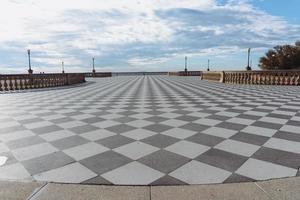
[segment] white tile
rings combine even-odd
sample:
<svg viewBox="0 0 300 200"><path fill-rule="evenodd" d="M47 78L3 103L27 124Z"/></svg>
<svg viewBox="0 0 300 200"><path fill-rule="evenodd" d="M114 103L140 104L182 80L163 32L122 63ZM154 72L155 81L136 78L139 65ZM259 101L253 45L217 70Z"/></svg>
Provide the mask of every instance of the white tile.
<svg viewBox="0 0 300 200"><path fill-rule="evenodd" d="M166 148L165 149L169 151L189 158L194 158L205 152L211 148L209 147L204 145L198 144L192 142L186 141L180 141Z"/></svg>
<svg viewBox="0 0 300 200"><path fill-rule="evenodd" d="M102 174L102 178L103 177L114 184L119 185L147 185L164 176L164 174L147 166L135 161L130 163L116 169L112 171Z"/></svg>
<svg viewBox="0 0 300 200"><path fill-rule="evenodd" d="M214 148L229 152L234 153L232 154L237 154L248 157L252 156L260 147L260 146L255 145L246 143L233 140L228 139L220 143L214 147Z"/></svg>
<svg viewBox="0 0 300 200"><path fill-rule="evenodd" d="M294 176L296 175L297 171L298 170L279 165L268 162L263 161L251 158L245 162L236 172L238 174L257 180L263 180L276 178L280 178Z"/></svg>
<svg viewBox="0 0 300 200"><path fill-rule="evenodd" d="M27 179L31 176L30 175L26 169L25 169L23 165L19 163L14 163L16 164L7 165L0 167L0 179L9 179L14 180Z"/></svg>
<svg viewBox="0 0 300 200"><path fill-rule="evenodd" d="M9 151L9 149L5 144L0 142L0 153L3 153Z"/></svg>
<svg viewBox="0 0 300 200"><path fill-rule="evenodd" d="M65 118L65 116L61 114L57 114L53 115L49 115L40 117L45 120L53 120L58 119Z"/></svg>
<svg viewBox="0 0 300 200"><path fill-rule="evenodd" d="M86 125L86 123L79 121L68 121L70 122L61 123L57 125L59 126L66 129L72 128L80 126Z"/></svg>
<svg viewBox="0 0 300 200"><path fill-rule="evenodd" d="M50 144L48 143L42 143L34 145L33 145L17 149L11 151L17 160L22 161L27 160L45 155L53 153L58 151L57 149Z"/></svg>
<svg viewBox="0 0 300 200"><path fill-rule="evenodd" d="M171 172L170 175L171 176L189 184L204 184L219 183L225 181L231 174L231 172L202 163L194 160Z"/></svg>
<svg viewBox="0 0 300 200"><path fill-rule="evenodd" d="M106 128L121 124L121 123L109 120L104 121L95 123L92 124L92 125L97 127L100 128Z"/></svg>
<svg viewBox="0 0 300 200"><path fill-rule="evenodd" d="M299 126L285 125L283 127L282 126L280 130L283 131L293 133L300 134L300 123L299 121Z"/></svg>
<svg viewBox="0 0 300 200"><path fill-rule="evenodd" d="M297 112L292 112L284 111L277 110L273 111L270 113L277 114L290 116L294 116L296 113Z"/></svg>
<svg viewBox="0 0 300 200"><path fill-rule="evenodd" d="M300 123L300 117L296 116L294 116L290 119L294 121L299 121Z"/></svg>
<svg viewBox="0 0 300 200"><path fill-rule="evenodd" d="M109 114L105 115L101 115L101 118L109 120L113 119L117 119L118 118L123 117L123 115L115 114Z"/></svg>
<svg viewBox="0 0 300 200"><path fill-rule="evenodd" d="M82 182L90 179L97 176L94 172L85 167L79 163L76 162L65 166L41 173L34 176L35 180L40 181L54 182L71 183L80 183Z"/></svg>
<svg viewBox="0 0 300 200"><path fill-rule="evenodd" d="M159 150L159 148L146 144L142 142L137 141L132 143L113 149L115 150L114 151L126 156L134 160L136 160L147 155Z"/></svg>
<svg viewBox="0 0 300 200"><path fill-rule="evenodd" d="M235 117L239 115L240 115L240 113L230 112L224 111L222 111L215 114L217 115L229 117Z"/></svg>
<svg viewBox="0 0 300 200"><path fill-rule="evenodd" d="M16 126L20 126L21 124L15 121L7 121L3 122L0 122L0 127L4 129L4 128L8 128Z"/></svg>
<svg viewBox="0 0 300 200"><path fill-rule="evenodd" d="M77 120L81 120L93 117L96 117L94 115L88 114L79 114L81 115L77 115L71 116L71 118Z"/></svg>
<svg viewBox="0 0 300 200"><path fill-rule="evenodd" d="M142 139L158 134L155 132L143 129L134 129L134 130L123 133L121 135L131 138L135 140L142 140Z"/></svg>
<svg viewBox="0 0 300 200"><path fill-rule="evenodd" d="M288 122L288 120L279 118L269 117L263 117L258 120L261 121L269 123L280 124L284 124Z"/></svg>
<svg viewBox="0 0 300 200"><path fill-rule="evenodd" d="M249 126L241 130L242 132L258 135L269 137L272 137L277 131L278 130L266 128L254 126Z"/></svg>
<svg viewBox="0 0 300 200"><path fill-rule="evenodd" d="M184 129L178 128L172 128L174 129L170 129L161 133L161 134L166 135L177 138L182 139L183 139L187 138L196 134L197 132Z"/></svg>
<svg viewBox="0 0 300 200"><path fill-rule="evenodd" d="M193 122L194 123L205 125L210 126L214 126L222 122L223 121L218 120L203 118L201 119L199 119Z"/></svg>
<svg viewBox="0 0 300 200"><path fill-rule="evenodd" d="M37 122L26 124L24 124L22 125L28 129L42 128L40 127L42 127L54 125L54 124L48 121L39 121L41 122Z"/></svg>
<svg viewBox="0 0 300 200"><path fill-rule="evenodd" d="M65 153L71 157L78 161L79 160L99 154L109 150L109 149L99 144L93 142L89 142L91 143L88 143L77 146L67 149L63 151Z"/></svg>
<svg viewBox="0 0 300 200"><path fill-rule="evenodd" d="M143 113L139 113L139 114L130 115L130 117L138 119L143 119L148 118L154 116L152 115L151 115Z"/></svg>
<svg viewBox="0 0 300 200"><path fill-rule="evenodd" d="M94 131L83 133L84 134L80 134L80 136L88 140L93 141L94 141L106 138L117 134L104 129L99 129Z"/></svg>
<svg viewBox="0 0 300 200"><path fill-rule="evenodd" d="M188 123L190 123L185 121L174 119L169 119L171 120L167 120L159 123L162 124L174 127L179 127L184 125Z"/></svg>
<svg viewBox="0 0 300 200"><path fill-rule="evenodd" d="M57 131L44 134L39 135L40 137L49 142L57 140L68 137L75 135L73 132L66 130L59 130L61 131Z"/></svg>
<svg viewBox="0 0 300 200"><path fill-rule="evenodd" d="M32 136L36 135L34 133L28 130L23 130L25 131L20 131L4 134L0 134L0 140L4 142L10 142L8 141L16 140Z"/></svg>
<svg viewBox="0 0 300 200"><path fill-rule="evenodd" d="M272 138L266 142L263 146L275 149L277 149L294 153L296 153L300 154L300 142L298 142L287 140L276 138Z"/></svg>
<svg viewBox="0 0 300 200"><path fill-rule="evenodd" d="M201 132L209 135L211 135L219 137L228 138L232 136L238 132L238 131L233 130L229 129L222 128L216 127L212 127L208 129L207 129Z"/></svg>
<svg viewBox="0 0 300 200"><path fill-rule="evenodd" d="M246 125L250 125L254 123L256 121L254 120L253 120L241 118L235 117L237 118L232 118L226 121L228 122L238 124Z"/></svg>
<svg viewBox="0 0 300 200"><path fill-rule="evenodd" d="M149 125L154 124L154 122L152 122L144 120L136 120L134 121L133 121L126 123L127 125L132 126L138 128L140 128L145 127Z"/></svg>

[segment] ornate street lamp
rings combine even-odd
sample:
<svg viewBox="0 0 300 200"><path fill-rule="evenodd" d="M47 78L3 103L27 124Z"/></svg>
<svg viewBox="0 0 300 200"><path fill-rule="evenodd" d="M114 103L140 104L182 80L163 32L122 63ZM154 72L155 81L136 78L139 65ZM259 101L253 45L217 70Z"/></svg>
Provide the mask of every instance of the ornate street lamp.
<svg viewBox="0 0 300 200"><path fill-rule="evenodd" d="M31 53L30 49L27 50L28 56L28 61L29 67L28 72L29 74L33 74L33 70L31 68L31 58L30 57Z"/></svg>
<svg viewBox="0 0 300 200"><path fill-rule="evenodd" d="M187 76L187 56L185 56L185 76Z"/></svg>
<svg viewBox="0 0 300 200"><path fill-rule="evenodd" d="M210 60L208 58L208 64L207 71L210 71Z"/></svg>
<svg viewBox="0 0 300 200"><path fill-rule="evenodd" d="M93 64L93 71L92 69L93 77L97 76L96 75L95 64L95 58L94 57L92 58Z"/></svg>
<svg viewBox="0 0 300 200"><path fill-rule="evenodd" d="M64 68L64 62L62 60L62 73L64 74L65 73Z"/></svg>
<svg viewBox="0 0 300 200"><path fill-rule="evenodd" d="M248 51L248 63L246 69L248 71L252 70L251 66L250 65L250 58L251 48L249 48Z"/></svg>

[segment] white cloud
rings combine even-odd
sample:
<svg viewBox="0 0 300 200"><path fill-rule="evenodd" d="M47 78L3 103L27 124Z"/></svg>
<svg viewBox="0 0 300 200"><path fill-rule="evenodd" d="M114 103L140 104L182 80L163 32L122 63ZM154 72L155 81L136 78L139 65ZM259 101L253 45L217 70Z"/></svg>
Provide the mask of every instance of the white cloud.
<svg viewBox="0 0 300 200"><path fill-rule="evenodd" d="M61 60L65 60L73 70L84 70L86 65L92 56L97 56L97 60L108 69L116 69L121 66L130 68L142 66L151 69L161 63L167 62L185 54L192 56L227 55L243 50L247 47L264 48L279 43L291 42L297 37L300 29L299 25L291 25L282 18L270 15L254 7L246 0L230 0L222 6L217 0L111 0L107 1L91 0L1 0L0 15L0 50L15 58L7 62L7 66L13 66L11 62L18 58L22 52L26 53L26 48L32 49L34 62L46 70L48 66L53 70Z"/></svg>

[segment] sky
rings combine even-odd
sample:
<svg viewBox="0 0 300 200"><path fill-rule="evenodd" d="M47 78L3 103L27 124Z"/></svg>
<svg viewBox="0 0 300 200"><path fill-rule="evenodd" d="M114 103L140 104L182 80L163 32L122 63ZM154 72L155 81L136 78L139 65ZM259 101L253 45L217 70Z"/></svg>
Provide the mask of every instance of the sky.
<svg viewBox="0 0 300 200"><path fill-rule="evenodd" d="M61 63L64 62L66 72L88 72L92 70L92 57L95 57L96 71L176 71L184 69L184 57L188 56L188 70L206 70L208 58L210 62L211 70L244 70L247 64L247 49L251 48L251 61L253 69L258 69L259 58L270 48L277 45L286 44L291 44L300 39L300 23L299 0L158 0L15 0L1 0L0 13L0 73L26 73L28 66L27 49L31 49L31 61L34 72L61 72Z"/></svg>

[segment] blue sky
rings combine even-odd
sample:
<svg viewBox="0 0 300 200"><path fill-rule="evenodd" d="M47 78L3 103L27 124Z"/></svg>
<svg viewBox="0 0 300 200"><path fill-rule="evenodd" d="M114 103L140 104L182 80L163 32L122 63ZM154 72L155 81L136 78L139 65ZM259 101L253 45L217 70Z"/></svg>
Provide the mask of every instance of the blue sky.
<svg viewBox="0 0 300 200"><path fill-rule="evenodd" d="M291 44L300 39L300 14L297 9L300 4L298 0L157 0L111 0L107 1L91 0L42 0L1 0L0 19L0 73L25 73L27 68L27 56L26 51L29 47L32 52L32 64L34 72L57 72L61 70L60 63L64 60L66 72L76 72L91 71L92 57L96 57L96 71L163 71L182 70L184 66L184 57L188 55L188 66L190 70L205 70L209 58L212 70L243 70L247 63L247 48L252 48L252 57L253 69L257 69L258 60L268 49L278 44Z"/></svg>

